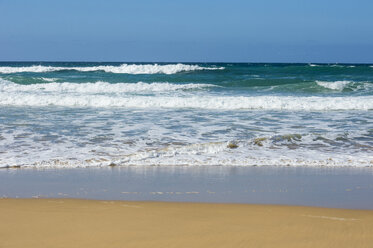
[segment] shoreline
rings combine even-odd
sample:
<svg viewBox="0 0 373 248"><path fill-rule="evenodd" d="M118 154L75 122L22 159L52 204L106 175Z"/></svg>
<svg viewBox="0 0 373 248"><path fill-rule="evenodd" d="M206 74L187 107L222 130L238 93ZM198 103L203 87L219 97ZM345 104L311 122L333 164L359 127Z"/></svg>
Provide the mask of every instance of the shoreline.
<svg viewBox="0 0 373 248"><path fill-rule="evenodd" d="M182 204L190 205L188 204L205 205L213 205L222 206L226 205L239 206L256 206L267 207L302 208L321 209L354 211L371 211L373 215L373 209L366 209L334 207L329 207L309 205L301 205L285 204L247 203L227 202L223 202L185 201L170 201L148 200L123 200L113 199L101 200L86 198L69 198L64 196L52 198L50 197L0 197L0 202L9 200L12 201L36 201L40 200L44 201L53 202L74 201L91 202L104 202L112 204L115 203L125 203L132 204L141 203L146 204L150 203L154 204L158 203L165 204L177 204L184 205Z"/></svg>
<svg viewBox="0 0 373 248"><path fill-rule="evenodd" d="M267 247L368 247L373 241L373 210L353 210L310 207L243 204L185 203L167 202L106 201L71 199L0 199L0 247L152 247L245 247L250 246Z"/></svg>
<svg viewBox="0 0 373 248"><path fill-rule="evenodd" d="M199 202L290 205L353 209L373 209L373 171L369 168L327 168L253 167L185 167L173 166L165 167L139 166L137 167L126 167L43 170L0 170L0 197L13 198L70 198L98 200L156 201L169 202Z"/></svg>

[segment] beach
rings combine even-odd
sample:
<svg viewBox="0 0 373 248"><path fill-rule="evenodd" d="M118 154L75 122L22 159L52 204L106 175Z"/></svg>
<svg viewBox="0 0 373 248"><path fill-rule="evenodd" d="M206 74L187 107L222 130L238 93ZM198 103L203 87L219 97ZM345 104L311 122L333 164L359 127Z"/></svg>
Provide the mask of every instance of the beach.
<svg viewBox="0 0 373 248"><path fill-rule="evenodd" d="M106 201L58 199L0 199L0 247L155 247L370 247L373 241L373 211L363 210L352 210L266 205L222 204L146 202Z"/></svg>
<svg viewBox="0 0 373 248"><path fill-rule="evenodd" d="M240 248L373 248L373 31L373 1L100 1L0 0L0 234L0 248Z"/></svg>
<svg viewBox="0 0 373 248"><path fill-rule="evenodd" d="M369 247L373 241L373 202L371 198L373 191L371 168L340 168L244 167L181 167L135 166L129 167L70 169L4 169L0 171L0 247L183 247Z"/></svg>

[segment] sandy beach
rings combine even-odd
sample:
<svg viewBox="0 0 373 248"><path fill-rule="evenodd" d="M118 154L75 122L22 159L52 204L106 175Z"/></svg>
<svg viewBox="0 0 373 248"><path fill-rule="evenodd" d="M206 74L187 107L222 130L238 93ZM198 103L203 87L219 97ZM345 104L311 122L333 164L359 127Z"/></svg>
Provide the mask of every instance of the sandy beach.
<svg viewBox="0 0 373 248"><path fill-rule="evenodd" d="M0 152L0 248L373 248L373 31L372 1L99 1L0 0Z"/></svg>
<svg viewBox="0 0 373 248"><path fill-rule="evenodd" d="M373 242L373 210L357 210L269 205L190 203L111 201L80 200L66 199L0 199L0 247L144 247L370 247Z"/></svg>

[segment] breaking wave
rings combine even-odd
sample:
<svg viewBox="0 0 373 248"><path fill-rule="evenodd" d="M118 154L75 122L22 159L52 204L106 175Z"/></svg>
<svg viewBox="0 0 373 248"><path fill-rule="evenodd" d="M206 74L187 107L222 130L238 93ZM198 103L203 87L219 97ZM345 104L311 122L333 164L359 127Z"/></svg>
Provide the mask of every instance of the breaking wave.
<svg viewBox="0 0 373 248"><path fill-rule="evenodd" d="M359 92L364 91L368 93L372 91L373 87L373 84L370 82L361 82L349 81L343 80L345 81L316 81L316 84L324 89L325 89L329 91L342 92L346 91L350 92L361 91Z"/></svg>
<svg viewBox="0 0 373 248"><path fill-rule="evenodd" d="M72 70L84 72L102 71L110 73L137 74L175 74L181 72L195 71L206 70L223 70L225 67L205 67L197 65L182 64L167 64L163 65L155 64L124 64L117 66L111 66L107 65L103 66L72 67L62 67L46 66L38 65L23 67L16 67L10 66L0 67L0 73L8 74L13 73L31 72L38 73L59 71Z"/></svg>
<svg viewBox="0 0 373 248"><path fill-rule="evenodd" d="M341 91L346 88L346 87L351 85L355 83L351 81L337 81L333 82L321 81L316 81L317 85L318 85L322 87L327 88L332 90Z"/></svg>
<svg viewBox="0 0 373 248"><path fill-rule="evenodd" d="M235 110L240 109L263 110L315 111L346 110L373 110L373 96L349 97L292 97L270 96L244 97L220 97L206 96L202 97L152 96L136 96L128 97L100 95L50 94L44 95L19 92L0 92L0 105L27 106L54 106L77 107L110 107L133 108L185 108L208 109L218 109Z"/></svg>
<svg viewBox="0 0 373 248"><path fill-rule="evenodd" d="M212 87L219 87L211 84L173 84L165 82L166 83L146 83L142 82L134 83L111 83L100 81L93 83L68 83L70 82L58 83L54 82L43 84L37 84L25 85L17 84L7 80L0 79L0 91L5 92L10 92L17 93L15 92L41 93L70 93L93 94L112 93L151 92L164 92L182 90L187 90L200 89Z"/></svg>
<svg viewBox="0 0 373 248"><path fill-rule="evenodd" d="M0 167L29 167L44 168L48 167L57 168L73 168L80 167L144 165L177 165L200 166L212 165L227 166L334 166L373 167L373 157L369 154L357 152L359 156L342 153L321 152L318 150L305 150L301 148L295 149L288 149L284 146L283 148L271 149L261 145L262 139L256 139L249 142L213 142L174 146L170 146L157 149L149 149L112 157L108 156L102 156L92 157L92 154L76 153L77 158L71 159L47 159L51 154L47 153L45 159L41 160L39 156L31 160L14 159L12 158L8 159L6 163L0 163Z"/></svg>
<svg viewBox="0 0 373 248"><path fill-rule="evenodd" d="M220 87L212 84L194 84L148 83L139 82L137 83L121 83L111 84L107 82L83 83L61 83L53 82L42 84L32 84L28 85L18 84L0 78L0 105L23 106L53 106L76 107L102 107L107 108L111 107L132 108L184 108L207 109L218 109L235 110L239 109L260 110L318 111L339 110L373 110L373 96L339 96L335 97L331 96L276 96L270 95L248 96L229 96L208 94L206 90L203 95L198 95L188 90L197 90L199 91L213 87ZM340 81L343 83L335 82L319 82L319 84L325 84L329 87L339 89L350 83L347 81ZM184 92L182 95L176 92Z"/></svg>

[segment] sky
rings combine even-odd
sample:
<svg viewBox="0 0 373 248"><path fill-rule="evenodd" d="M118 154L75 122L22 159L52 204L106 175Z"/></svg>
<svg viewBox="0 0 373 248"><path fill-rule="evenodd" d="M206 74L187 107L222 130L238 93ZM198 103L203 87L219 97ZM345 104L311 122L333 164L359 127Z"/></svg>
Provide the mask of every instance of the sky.
<svg viewBox="0 0 373 248"><path fill-rule="evenodd" d="M286 62L343 63L373 63L373 0L367 0L210 0L138 0L134 1L118 0L0 0L0 61L112 61L135 62Z"/></svg>

